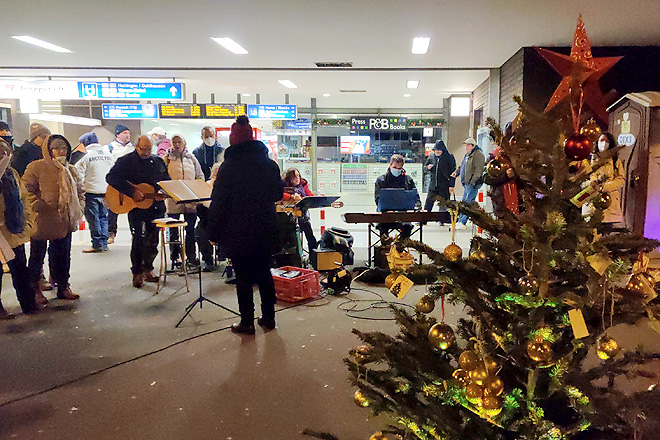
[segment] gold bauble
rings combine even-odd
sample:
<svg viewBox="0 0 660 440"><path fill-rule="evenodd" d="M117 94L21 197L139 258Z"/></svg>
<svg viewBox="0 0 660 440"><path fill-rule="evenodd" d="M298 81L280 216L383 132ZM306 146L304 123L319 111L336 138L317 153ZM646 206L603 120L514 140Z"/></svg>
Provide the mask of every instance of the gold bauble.
<svg viewBox="0 0 660 440"><path fill-rule="evenodd" d="M429 340L433 346L445 350L451 347L455 342L455 335L453 330L448 324L444 323L436 323L430 328L428 336Z"/></svg>
<svg viewBox="0 0 660 440"><path fill-rule="evenodd" d="M469 372L469 371L473 370L478 366L480 361L478 356L475 352L471 351L463 351L459 357L459 361L458 361L460 368Z"/></svg>
<svg viewBox="0 0 660 440"><path fill-rule="evenodd" d="M470 378L475 382L480 385L482 385L484 380L489 376L488 372L486 368L483 364L484 363L480 363L474 370L470 371Z"/></svg>
<svg viewBox="0 0 660 440"><path fill-rule="evenodd" d="M373 354L373 347L369 344L363 344L355 349L354 357L357 363L362 363L366 362L370 359Z"/></svg>
<svg viewBox="0 0 660 440"><path fill-rule="evenodd" d="M386 288L389 289L390 289L399 275L397 274L391 273L385 278L385 282L384 283Z"/></svg>
<svg viewBox="0 0 660 440"><path fill-rule="evenodd" d="M493 417L497 415L502 411L503 405L503 399L497 396L493 395L488 395L483 397L481 404L482 409L487 416Z"/></svg>
<svg viewBox="0 0 660 440"><path fill-rule="evenodd" d="M473 382L468 384L465 390L465 394L466 398L470 403L477 404L481 402L484 395L484 389L478 384Z"/></svg>
<svg viewBox="0 0 660 440"><path fill-rule="evenodd" d="M601 359L606 360L615 357L620 350L618 344L615 339L607 335L605 335L597 339L596 344L596 353Z"/></svg>
<svg viewBox="0 0 660 440"><path fill-rule="evenodd" d="M486 395L493 395L497 396L501 394L504 389L504 385L500 377L493 375L489 375L483 382L484 389Z"/></svg>
<svg viewBox="0 0 660 440"><path fill-rule="evenodd" d="M369 440L388 440L388 439L381 431L375 433L371 436L370 436Z"/></svg>
<svg viewBox="0 0 660 440"><path fill-rule="evenodd" d="M525 275L518 280L518 284L520 288L521 293L524 295L534 295L538 294L539 289L539 285L537 279L529 275Z"/></svg>
<svg viewBox="0 0 660 440"><path fill-rule="evenodd" d="M421 312L422 313L429 313L433 311L435 307L435 302L434 298L429 295L423 295L418 302L416 306L417 311Z"/></svg>
<svg viewBox="0 0 660 440"><path fill-rule="evenodd" d="M591 200L592 205L597 209L601 210L605 210L610 207L612 203L612 199L608 192L601 192Z"/></svg>
<svg viewBox="0 0 660 440"><path fill-rule="evenodd" d="M470 254L469 259L470 261L477 262L485 261L487 257L484 251L480 249L476 250Z"/></svg>
<svg viewBox="0 0 660 440"><path fill-rule="evenodd" d="M654 298L656 294L655 293L655 281L654 277L647 273L639 273L632 275L626 287L629 290L642 295L649 298Z"/></svg>
<svg viewBox="0 0 660 440"><path fill-rule="evenodd" d="M464 387L466 387L471 381L468 371L461 369L457 369L452 373L452 377Z"/></svg>
<svg viewBox="0 0 660 440"><path fill-rule="evenodd" d="M444 249L443 254L444 258L452 262L456 262L462 258L462 250L459 246L454 243L451 243Z"/></svg>
<svg viewBox="0 0 660 440"><path fill-rule="evenodd" d="M365 407L369 406L369 402L365 396L364 396L360 390L357 390L354 395L354 401L356 405L361 407Z"/></svg>
<svg viewBox="0 0 660 440"><path fill-rule="evenodd" d="M494 374L498 371L499 367L495 360L489 355L486 355L483 360L483 362L489 374Z"/></svg>
<svg viewBox="0 0 660 440"><path fill-rule="evenodd" d="M529 343L527 347L527 351L530 358L535 361L543 363L549 361L552 356L552 350L551 346L547 341L541 340L536 340Z"/></svg>
<svg viewBox="0 0 660 440"><path fill-rule="evenodd" d="M588 120L586 124L580 128L580 134L586 136L590 140L593 145L597 145L598 139L602 133L601 129L598 125L593 118Z"/></svg>

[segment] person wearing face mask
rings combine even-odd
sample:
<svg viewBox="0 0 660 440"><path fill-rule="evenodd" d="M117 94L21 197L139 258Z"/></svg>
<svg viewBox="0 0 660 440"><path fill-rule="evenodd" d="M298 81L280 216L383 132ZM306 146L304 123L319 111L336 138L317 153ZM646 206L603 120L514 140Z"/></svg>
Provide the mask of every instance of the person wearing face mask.
<svg viewBox="0 0 660 440"><path fill-rule="evenodd" d="M165 157L163 158L168 167L168 174L172 180L186 180L205 179L200 165L196 157L186 150L186 143L184 138L180 134L176 134L171 137L172 146ZM185 247L187 262L190 266L199 266L199 262L196 255L195 236L195 227L197 219L196 210L196 204L178 204L172 199L166 199L165 203L168 216L179 220L182 213L184 217L184 220L187 224L185 232ZM180 245L176 244L171 244L171 258L175 266L185 263L179 260L180 256ZM170 231L170 241L179 241L179 232L177 228L172 228Z"/></svg>
<svg viewBox="0 0 660 440"><path fill-rule="evenodd" d="M386 173L378 177L375 183L375 203L379 207L379 194L381 189L394 188L401 188L407 190L413 190L417 191L416 186L413 179L405 173L404 166L405 160L403 156L399 154L394 154L391 158L389 167ZM394 229L399 230L401 239L409 238L412 231L412 224L408 223L382 223L377 226L381 236L388 235L390 231ZM421 206L421 201L417 193L417 207Z"/></svg>
<svg viewBox="0 0 660 440"><path fill-rule="evenodd" d="M42 124L36 122L29 125L29 139L24 142L20 147L16 149L13 155L11 166L18 172L21 177L24 174L25 170L30 163L36 160L42 159L42 145L44 141L51 133L49 129Z"/></svg>
<svg viewBox="0 0 660 440"><path fill-rule="evenodd" d="M120 157L132 153L135 149L134 145L130 142L130 132L129 128L122 124L117 124L115 128L115 139L107 146L115 161ZM118 215L111 211L108 211L108 233L109 235L107 243L109 244L113 244L116 236L118 227L117 225Z"/></svg>
<svg viewBox="0 0 660 440"><path fill-rule="evenodd" d="M143 286L144 282L158 282L158 277L153 272L153 263L158 251L159 238L158 229L153 220L163 217L165 212L164 196L157 194L154 199L154 203L147 209L135 208L127 214L132 237L130 256L131 260L132 283L134 287L139 288ZM137 142L135 151L118 159L106 177L106 182L125 195L139 202L145 199L145 195L133 186L143 183L147 183L152 186L154 190L159 190L158 182L170 179L165 162L159 157L152 154L152 144L149 137L142 135Z"/></svg>
<svg viewBox="0 0 660 440"><path fill-rule="evenodd" d="M13 149L11 145L0 137L0 237L5 243L1 246L3 259L7 263L20 306L24 314L31 314L39 311L41 307L36 304L35 291L30 284L27 265L25 246L34 230L35 224L35 216L28 200L28 193L17 172L9 166ZM0 319L7 319L14 316L6 311L0 301ZM1 289L2 274L0 274L0 291Z"/></svg>
<svg viewBox="0 0 660 440"><path fill-rule="evenodd" d="M196 157L200 164L204 174L205 180L209 180L211 175L211 170L214 164L218 162L224 150L220 143L216 141L215 134L214 136L213 128L209 126L204 126L201 131L202 144L193 151L194 156Z"/></svg>
<svg viewBox="0 0 660 440"><path fill-rule="evenodd" d="M623 161L617 155L607 151L617 147L617 144L612 134L605 132L599 138L597 144L597 148L592 155L591 164L594 165L604 159L605 163L590 175L590 184L600 192L604 192L610 195L611 205L603 211L602 228L601 232L606 233L610 233L614 229L614 225L623 221L623 214L621 204L621 189L625 184L625 171ZM585 204L587 214L593 213L594 209L591 203Z"/></svg>
<svg viewBox="0 0 660 440"><path fill-rule="evenodd" d="M43 158L29 164L22 178L29 193L29 198L32 208L36 213L37 228L31 242L31 249L28 267L31 283L37 287L48 245L50 275L57 287L57 298L74 300L80 297L71 290L69 283L70 273L70 259L72 232L77 230L78 222L83 216L84 199L82 186L77 171L69 162L72 149L70 144L63 136L56 134L47 138L43 145ZM43 293L38 293L37 301L45 304Z"/></svg>
<svg viewBox="0 0 660 440"><path fill-rule="evenodd" d="M11 129L8 124L4 121L0 121L0 139L2 139L6 142L12 147L12 152L18 148L18 146L13 143L13 137L11 131Z"/></svg>

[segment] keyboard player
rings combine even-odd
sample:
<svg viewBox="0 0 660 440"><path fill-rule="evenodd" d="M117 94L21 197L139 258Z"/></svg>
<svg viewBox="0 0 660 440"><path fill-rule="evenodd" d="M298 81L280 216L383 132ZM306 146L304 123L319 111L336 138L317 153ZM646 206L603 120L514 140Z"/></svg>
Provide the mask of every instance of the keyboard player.
<svg viewBox="0 0 660 440"><path fill-rule="evenodd" d="M390 160L389 168L386 173L378 177L375 183L375 201L379 212L382 211L381 206L381 200L382 190L396 188L410 191L414 190L416 197L415 209L421 208L421 201L414 182L412 178L405 173L404 166L405 160L403 156L399 154L394 154ZM388 234L393 230L398 230L400 233L400 238L405 239L410 237L412 230L412 224L408 223L380 223L377 227L381 237ZM400 210L405 210L408 208L402 206ZM397 210L390 207L389 210Z"/></svg>

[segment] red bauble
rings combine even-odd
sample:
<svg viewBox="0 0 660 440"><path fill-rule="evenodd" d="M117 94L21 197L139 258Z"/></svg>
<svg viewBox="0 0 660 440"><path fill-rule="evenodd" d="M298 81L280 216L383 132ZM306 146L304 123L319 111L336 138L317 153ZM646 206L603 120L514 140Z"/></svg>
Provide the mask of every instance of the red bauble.
<svg viewBox="0 0 660 440"><path fill-rule="evenodd" d="M588 158L592 151L592 145L590 141L586 136L581 134L575 133L566 140L564 144L564 151L566 155L570 160L575 161L580 161Z"/></svg>

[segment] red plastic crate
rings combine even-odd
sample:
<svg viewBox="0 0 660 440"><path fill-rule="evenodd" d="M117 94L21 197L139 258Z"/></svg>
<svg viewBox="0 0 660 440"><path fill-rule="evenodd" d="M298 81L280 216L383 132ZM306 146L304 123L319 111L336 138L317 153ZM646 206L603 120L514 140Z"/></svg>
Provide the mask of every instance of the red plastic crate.
<svg viewBox="0 0 660 440"><path fill-rule="evenodd" d="M288 271L296 270L302 273L296 277L291 279L273 275L277 299L289 302L296 302L308 299L319 297L320 287L319 273L317 271L289 266L283 266L278 269Z"/></svg>

